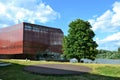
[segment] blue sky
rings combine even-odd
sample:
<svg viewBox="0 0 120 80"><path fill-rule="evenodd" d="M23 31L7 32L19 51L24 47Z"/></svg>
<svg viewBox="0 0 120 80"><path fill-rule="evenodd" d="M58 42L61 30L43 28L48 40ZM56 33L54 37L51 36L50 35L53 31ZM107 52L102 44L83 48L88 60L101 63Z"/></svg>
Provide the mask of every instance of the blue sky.
<svg viewBox="0 0 120 80"><path fill-rule="evenodd" d="M78 18L91 22L92 28L96 35L94 39L98 44L99 45L98 49L117 50L118 47L120 47L120 0L6 0L0 0L0 28L1 28L19 23L23 22L23 21L37 24L49 26L58 28L62 29L65 35L66 35L69 33L67 32L69 28L68 26L70 22Z"/></svg>

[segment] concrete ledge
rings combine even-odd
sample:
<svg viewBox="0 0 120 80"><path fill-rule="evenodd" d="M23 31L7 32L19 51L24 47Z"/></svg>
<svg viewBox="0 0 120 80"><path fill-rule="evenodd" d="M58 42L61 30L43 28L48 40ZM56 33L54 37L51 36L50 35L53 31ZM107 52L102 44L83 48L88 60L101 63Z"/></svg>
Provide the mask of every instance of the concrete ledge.
<svg viewBox="0 0 120 80"><path fill-rule="evenodd" d="M8 63L0 62L0 66L8 66L12 64L10 63Z"/></svg>

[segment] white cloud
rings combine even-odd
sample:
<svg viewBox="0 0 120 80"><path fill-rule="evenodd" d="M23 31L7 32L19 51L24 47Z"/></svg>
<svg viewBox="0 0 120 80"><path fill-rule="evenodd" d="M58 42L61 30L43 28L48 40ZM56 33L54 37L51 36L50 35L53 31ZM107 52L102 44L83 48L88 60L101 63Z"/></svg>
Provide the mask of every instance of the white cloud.
<svg viewBox="0 0 120 80"><path fill-rule="evenodd" d="M95 39L99 46L98 48L101 49L116 50L117 50L118 47L120 47L120 2L115 2L112 7L112 9L109 9L102 14L101 16L97 17L92 17L94 18L89 20L89 21L93 27L92 29L95 31L96 35L96 37L99 37Z"/></svg>
<svg viewBox="0 0 120 80"><path fill-rule="evenodd" d="M99 18L90 19L89 21L93 27L92 29L95 31L97 30L101 30L101 32L114 32L119 31L116 29L120 28L120 2L115 2L113 5L113 9L111 10L107 10L107 11L103 13L104 14L98 17Z"/></svg>
<svg viewBox="0 0 120 80"><path fill-rule="evenodd" d="M99 45L98 49L102 49L113 50L117 50L118 47L120 47L120 32L116 32L118 33L115 33L106 37L103 39L96 38L95 41L96 39L97 44L99 44Z"/></svg>
<svg viewBox="0 0 120 80"><path fill-rule="evenodd" d="M106 37L105 39L101 40L103 43L107 42L120 41L120 32L116 32L118 33L115 33L111 35Z"/></svg>
<svg viewBox="0 0 120 80"><path fill-rule="evenodd" d="M6 9L5 4L4 6L1 2L0 4L0 14L3 13L5 13Z"/></svg>
<svg viewBox="0 0 120 80"><path fill-rule="evenodd" d="M119 26L120 28L120 2L115 2L113 5L113 9L114 15L112 17L112 21L111 21L114 27L115 26Z"/></svg>
<svg viewBox="0 0 120 80"><path fill-rule="evenodd" d="M54 20L60 17L60 14L52 9L50 6L44 3L40 0L10 0L4 1L6 0L1 0L0 3L0 23L1 21L0 25L2 26L3 25L9 25L14 24L25 21L29 22L34 23L35 21L43 23L50 22L48 21Z"/></svg>

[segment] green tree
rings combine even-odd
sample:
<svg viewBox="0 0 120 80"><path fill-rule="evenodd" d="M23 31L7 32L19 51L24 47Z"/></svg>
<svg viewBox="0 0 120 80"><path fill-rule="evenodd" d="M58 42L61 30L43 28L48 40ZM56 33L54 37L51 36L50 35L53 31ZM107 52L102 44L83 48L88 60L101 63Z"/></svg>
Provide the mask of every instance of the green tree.
<svg viewBox="0 0 120 80"><path fill-rule="evenodd" d="M87 21L85 21L78 19L74 21L73 21L69 24L69 28L68 35L64 37L63 44L63 50L64 56L68 59L73 58L77 58L79 60L82 58L86 58L94 60L97 54L97 50L96 47L98 46L94 40L93 39L93 38L95 35L91 28L91 26L89 22Z"/></svg>
<svg viewBox="0 0 120 80"><path fill-rule="evenodd" d="M118 53L120 54L120 46L118 49Z"/></svg>

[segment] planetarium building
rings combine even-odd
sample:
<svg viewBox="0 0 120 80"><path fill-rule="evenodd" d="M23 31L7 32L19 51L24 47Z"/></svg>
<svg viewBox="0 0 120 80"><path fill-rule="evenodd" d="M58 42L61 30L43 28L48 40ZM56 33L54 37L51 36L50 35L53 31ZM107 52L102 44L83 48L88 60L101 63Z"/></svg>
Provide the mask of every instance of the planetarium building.
<svg viewBox="0 0 120 80"><path fill-rule="evenodd" d="M1 28L0 31L0 58L15 58L20 59L18 58L22 59L20 58L24 59L25 58L32 59L47 59L45 58L53 59L57 58L62 52L62 46L63 34L62 30L57 28L53 28L45 26L34 24L23 22L24 23L16 24L16 25L4 28Z"/></svg>

